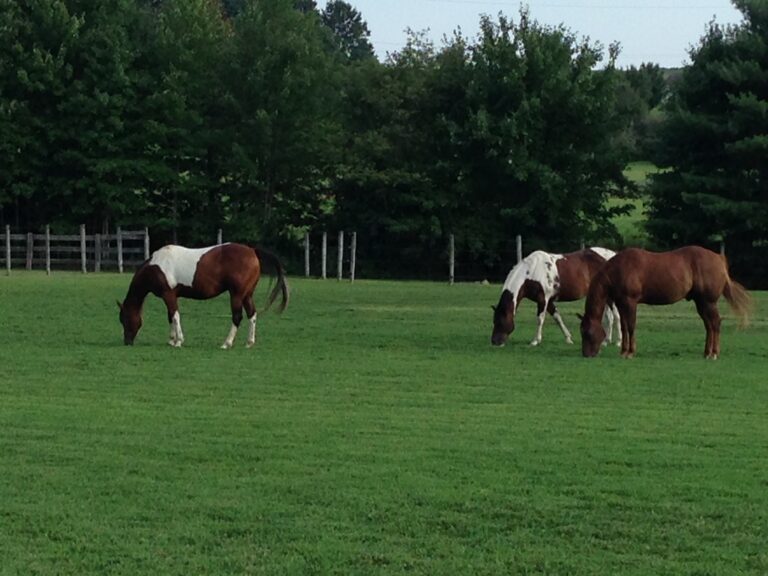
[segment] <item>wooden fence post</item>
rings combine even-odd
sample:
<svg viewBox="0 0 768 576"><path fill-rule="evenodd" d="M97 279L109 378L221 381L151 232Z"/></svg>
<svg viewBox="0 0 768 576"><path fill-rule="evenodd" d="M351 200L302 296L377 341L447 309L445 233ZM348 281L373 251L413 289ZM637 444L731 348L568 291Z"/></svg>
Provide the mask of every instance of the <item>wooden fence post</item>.
<svg viewBox="0 0 768 576"><path fill-rule="evenodd" d="M122 274L124 270L123 249L122 229L118 225L116 232L117 251L118 267L118 271Z"/></svg>
<svg viewBox="0 0 768 576"><path fill-rule="evenodd" d="M94 272L101 272L102 254L102 237L100 233L96 233L94 236L94 249L95 265Z"/></svg>
<svg viewBox="0 0 768 576"><path fill-rule="evenodd" d="M340 231L338 235L338 242L337 265L337 280L341 282L343 275L343 263L344 241L344 232Z"/></svg>
<svg viewBox="0 0 768 576"><path fill-rule="evenodd" d="M220 228L219 227L217 234L217 244L220 245L223 243L223 230Z"/></svg>
<svg viewBox="0 0 768 576"><path fill-rule="evenodd" d="M454 234L450 234L449 239L449 284L452 285L454 284L455 274L455 241Z"/></svg>
<svg viewBox="0 0 768 576"><path fill-rule="evenodd" d="M5 243L6 263L6 267L7 275L11 275L11 240L10 225L5 225Z"/></svg>
<svg viewBox="0 0 768 576"><path fill-rule="evenodd" d="M521 235L517 235L516 238L516 250L517 262L519 263L522 259L523 258L522 253L522 239Z"/></svg>
<svg viewBox="0 0 768 576"><path fill-rule="evenodd" d="M725 256L725 241L723 238L720 243L720 254L724 256Z"/></svg>
<svg viewBox="0 0 768 576"><path fill-rule="evenodd" d="M33 254L34 240L33 233L29 232L31 233L27 233L26 256L26 270L32 270L33 258Z"/></svg>
<svg viewBox="0 0 768 576"><path fill-rule="evenodd" d="M81 268L83 274L87 272L86 264L87 266L86 241L85 226L83 223L80 227L80 240L81 262Z"/></svg>
<svg viewBox="0 0 768 576"><path fill-rule="evenodd" d="M357 235L356 231L352 233L350 252L350 282L353 283L355 279L356 259L356 253Z"/></svg>
<svg viewBox="0 0 768 576"><path fill-rule="evenodd" d="M310 236L309 232L305 232L304 245L305 277L309 278L310 274Z"/></svg>
<svg viewBox="0 0 768 576"><path fill-rule="evenodd" d="M323 231L322 236L322 264L321 275L322 279L327 279L327 231Z"/></svg>
<svg viewBox="0 0 768 576"><path fill-rule="evenodd" d="M144 256L145 260L148 260L150 256L150 241L148 229L146 226L144 229Z"/></svg>
<svg viewBox="0 0 768 576"><path fill-rule="evenodd" d="M51 274L51 242L50 225L46 225L45 232L45 250L46 274L49 275Z"/></svg>

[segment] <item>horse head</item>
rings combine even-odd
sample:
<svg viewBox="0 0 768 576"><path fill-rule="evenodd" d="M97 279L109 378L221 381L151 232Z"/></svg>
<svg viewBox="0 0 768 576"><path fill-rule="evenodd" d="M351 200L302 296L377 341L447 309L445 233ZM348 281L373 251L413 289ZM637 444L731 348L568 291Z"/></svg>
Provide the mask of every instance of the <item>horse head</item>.
<svg viewBox="0 0 768 576"><path fill-rule="evenodd" d="M595 357L599 352L606 337L606 332L599 318L595 318L589 315L576 314L580 321L580 328L582 339L582 355L585 357Z"/></svg>
<svg viewBox="0 0 768 576"><path fill-rule="evenodd" d="M505 288L502 292L498 305L492 308L494 311L493 322L494 324L490 343L494 346L503 346L506 342L509 336L515 330L515 304L513 294Z"/></svg>
<svg viewBox="0 0 768 576"><path fill-rule="evenodd" d="M127 298L123 303L117 302L118 307L120 311L119 318L124 330L124 345L133 345L136 336L142 324L141 306L132 305Z"/></svg>

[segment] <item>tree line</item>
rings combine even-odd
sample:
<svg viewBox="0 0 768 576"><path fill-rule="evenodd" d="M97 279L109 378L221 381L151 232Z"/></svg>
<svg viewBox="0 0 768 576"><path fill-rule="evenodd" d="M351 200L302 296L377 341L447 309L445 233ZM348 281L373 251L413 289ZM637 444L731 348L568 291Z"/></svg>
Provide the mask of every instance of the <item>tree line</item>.
<svg viewBox="0 0 768 576"><path fill-rule="evenodd" d="M622 244L611 218L630 207L610 200L648 194L648 227L656 247L724 238L749 261L766 240L766 178L760 152L766 140L766 12L758 1L735 1L746 17L743 26L722 28L713 22L673 85L653 63L623 71L615 66L619 45L602 47L562 26L541 25L523 8L516 16L481 17L479 34L471 39L457 32L438 45L412 31L405 46L380 61L373 51L364 17L351 4L337 0L320 9L310 0L0 0L0 222L31 231L49 224L60 230L81 223L105 233L116 226L149 225L161 241L209 242L220 227L228 238L265 243L292 254L306 230L357 230L361 260L378 266L366 273L420 274L445 250L447 234L455 234L458 249L484 273L497 275L509 266L516 233L525 236L527 246L561 251L584 243ZM640 192L623 175L628 161L649 158L666 168L649 189Z"/></svg>

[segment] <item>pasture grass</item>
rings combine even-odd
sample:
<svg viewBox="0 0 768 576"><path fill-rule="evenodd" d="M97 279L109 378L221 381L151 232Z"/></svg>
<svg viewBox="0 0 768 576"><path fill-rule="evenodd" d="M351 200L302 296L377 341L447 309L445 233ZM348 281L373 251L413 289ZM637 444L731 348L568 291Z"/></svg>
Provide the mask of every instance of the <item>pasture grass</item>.
<svg viewBox="0 0 768 576"><path fill-rule="evenodd" d="M703 360L704 330L690 303L639 310L638 357L622 361L614 347L593 360L581 359L578 345L567 345L550 319L540 348L527 346L534 329L533 304L524 303L510 344L500 350L489 347L491 310L499 297L500 286L403 282L292 280L292 302L284 315L262 314L258 347L246 350L244 327L232 351L219 350L229 326L227 298L207 302L181 301L185 348L169 348L165 311L158 299L147 300L144 326L134 347L123 347L114 299L123 297L130 276L16 273L0 279L0 559L0 575L211 574L765 574L768 570L768 440L767 321L758 313L749 329L738 332L730 313L725 314L721 360ZM576 336L578 303L559 306ZM754 294L764 310L767 294Z"/></svg>

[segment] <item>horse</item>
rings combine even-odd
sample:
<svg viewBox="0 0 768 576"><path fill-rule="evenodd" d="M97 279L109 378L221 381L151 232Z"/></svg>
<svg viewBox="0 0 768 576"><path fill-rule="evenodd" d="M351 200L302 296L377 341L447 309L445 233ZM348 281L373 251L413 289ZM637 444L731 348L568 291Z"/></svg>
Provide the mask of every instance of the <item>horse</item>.
<svg viewBox="0 0 768 576"><path fill-rule="evenodd" d="M149 293L161 298L166 304L170 326L170 346L180 347L184 341L177 301L179 297L203 300L215 297L227 291L230 296L232 323L230 331L221 348L226 349L231 348L243 317L243 307L249 320L249 330L246 346L251 347L255 344L257 312L252 299L253 293L260 278L263 264L272 268L278 280L271 292L264 310L268 309L281 295L280 313L287 307L289 293L283 266L274 254L264 249L235 243L226 243L218 245L195 249L174 245L167 245L154 252L151 258L144 262L134 274L124 301L117 303L120 310L119 318L124 330L124 344L132 345L141 326L143 302Z"/></svg>
<svg viewBox="0 0 768 576"><path fill-rule="evenodd" d="M720 316L716 303L722 294L740 319L741 326L747 325L751 308L751 297L741 285L730 278L726 257L699 246L686 246L673 251L656 253L636 248L630 248L622 251L604 265L591 282L585 305L585 314L581 316L582 354L586 357L597 356L604 332L599 320L608 301L614 302L620 312L622 337L621 356L629 359L636 354L636 340L635 333L637 304L642 303L652 305L672 304L683 299L693 300L706 329L704 358L715 359L720 355Z"/></svg>
<svg viewBox="0 0 768 576"><path fill-rule="evenodd" d="M503 346L514 329L516 312L522 299L527 298L537 303L537 316L538 322L536 334L530 344L535 347L542 342L542 329L545 317L545 310L551 314L564 334L567 343L572 344L573 340L556 306L557 301L568 302L578 300L586 296L591 279L606 261L616 253L605 248L594 247L566 254L552 254L542 251L534 251L512 268L507 277L497 306L491 306L494 311L491 343L495 346ZM618 312L610 306L606 311L606 318L608 325L608 338L606 343L612 339L614 322L618 328Z"/></svg>

